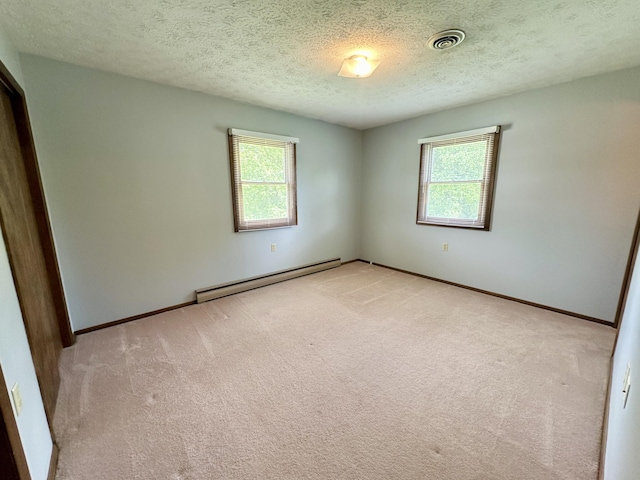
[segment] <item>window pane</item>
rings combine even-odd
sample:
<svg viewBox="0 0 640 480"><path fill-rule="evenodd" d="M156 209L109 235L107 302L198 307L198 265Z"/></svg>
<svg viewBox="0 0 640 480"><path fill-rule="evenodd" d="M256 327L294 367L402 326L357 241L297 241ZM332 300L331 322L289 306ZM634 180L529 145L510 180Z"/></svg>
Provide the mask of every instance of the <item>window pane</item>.
<svg viewBox="0 0 640 480"><path fill-rule="evenodd" d="M482 180L484 172L486 147L486 141L474 142L443 146L433 148L432 153L431 181L449 181Z"/></svg>
<svg viewBox="0 0 640 480"><path fill-rule="evenodd" d="M274 182L286 182L285 169L285 149L281 147L258 145L247 143L239 143L241 181Z"/></svg>
<svg viewBox="0 0 640 480"><path fill-rule="evenodd" d="M481 184L477 182L472 183L440 184L432 184L428 186L427 201L427 217L449 218L471 220L476 220L478 217L478 213L481 196Z"/></svg>
<svg viewBox="0 0 640 480"><path fill-rule="evenodd" d="M271 185L243 184L242 187L244 214L244 220L248 221L284 218L288 217L287 190L287 185Z"/></svg>

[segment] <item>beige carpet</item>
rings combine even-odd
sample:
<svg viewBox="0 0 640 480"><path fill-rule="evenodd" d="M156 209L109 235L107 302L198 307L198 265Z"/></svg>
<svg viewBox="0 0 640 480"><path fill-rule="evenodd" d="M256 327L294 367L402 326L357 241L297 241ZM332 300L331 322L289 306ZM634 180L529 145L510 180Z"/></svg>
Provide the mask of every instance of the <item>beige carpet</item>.
<svg viewBox="0 0 640 480"><path fill-rule="evenodd" d="M80 336L76 345L63 351L61 390L54 423L60 450L57 478L62 479L482 479L511 480L596 479L608 363L615 331L611 328L358 262L321 273Z"/></svg>

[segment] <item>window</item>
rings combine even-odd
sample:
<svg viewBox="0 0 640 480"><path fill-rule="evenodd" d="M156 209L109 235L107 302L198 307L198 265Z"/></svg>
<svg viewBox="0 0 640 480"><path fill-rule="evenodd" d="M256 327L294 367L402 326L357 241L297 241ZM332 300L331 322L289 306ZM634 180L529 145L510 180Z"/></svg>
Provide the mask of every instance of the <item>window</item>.
<svg viewBox="0 0 640 480"><path fill-rule="evenodd" d="M276 228L297 225L297 215L295 159L297 138L286 137L234 129L229 129L230 154L235 232L261 229Z"/></svg>
<svg viewBox="0 0 640 480"><path fill-rule="evenodd" d="M418 140L421 148L420 181L418 199L417 223L422 224L471 228L489 231L497 148L500 126L486 128Z"/></svg>

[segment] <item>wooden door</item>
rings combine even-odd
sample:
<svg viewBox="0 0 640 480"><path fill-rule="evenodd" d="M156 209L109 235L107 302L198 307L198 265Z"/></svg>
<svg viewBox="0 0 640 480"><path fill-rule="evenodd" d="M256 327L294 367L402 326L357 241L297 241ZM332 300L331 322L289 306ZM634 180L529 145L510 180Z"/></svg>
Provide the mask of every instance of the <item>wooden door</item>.
<svg viewBox="0 0 640 480"><path fill-rule="evenodd" d="M0 82L0 222L22 313L46 413L51 426L60 380L58 366L58 361L62 346L61 335L44 252L35 211L36 204L33 200L21 139L14 114L15 94Z"/></svg>

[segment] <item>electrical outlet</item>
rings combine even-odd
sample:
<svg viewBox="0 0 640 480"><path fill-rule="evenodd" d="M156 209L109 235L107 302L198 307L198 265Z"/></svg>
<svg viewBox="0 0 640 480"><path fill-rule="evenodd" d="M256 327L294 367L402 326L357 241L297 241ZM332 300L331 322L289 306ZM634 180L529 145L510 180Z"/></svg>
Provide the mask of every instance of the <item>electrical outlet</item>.
<svg viewBox="0 0 640 480"><path fill-rule="evenodd" d="M12 388L11 387L11 392L13 399L15 409L16 413L16 416L19 416L22 411L23 407L23 402L20 389L18 384L16 382Z"/></svg>
<svg viewBox="0 0 640 480"><path fill-rule="evenodd" d="M442 250L444 251L448 251L449 247L448 243L443 243L442 246Z"/></svg>
<svg viewBox="0 0 640 480"><path fill-rule="evenodd" d="M272 243L271 246L271 252L276 252L277 250L277 248L276 243Z"/></svg>

